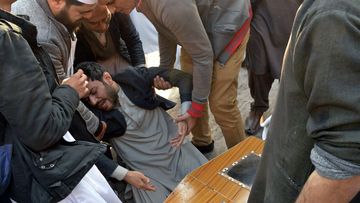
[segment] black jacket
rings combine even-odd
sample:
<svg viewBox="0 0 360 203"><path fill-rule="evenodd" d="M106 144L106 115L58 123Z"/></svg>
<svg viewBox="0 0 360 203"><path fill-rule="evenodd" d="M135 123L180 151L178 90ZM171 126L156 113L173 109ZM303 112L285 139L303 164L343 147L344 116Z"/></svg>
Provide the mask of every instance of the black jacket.
<svg viewBox="0 0 360 203"><path fill-rule="evenodd" d="M142 47L142 43L139 36L137 31L130 18L129 15L124 14L120 13L115 13L112 17L109 28L110 33L118 53L121 56L131 64L131 65L135 67L146 64L145 59L144 52ZM74 67L79 63L86 61L98 61L94 55L91 50L89 43L85 39L82 32L89 32L83 28L82 28L77 31L77 44L75 54Z"/></svg>
<svg viewBox="0 0 360 203"><path fill-rule="evenodd" d="M9 13L2 12L0 16L4 19L15 22L15 24L19 25L23 31L21 34L26 40L29 44L36 58L40 64L43 72L45 75L47 83L50 91L52 94L59 85L59 81L56 79L58 78L50 56L39 46L36 39L37 33L36 27L32 24L24 20L8 14ZM68 130L76 140L85 141L96 143L99 143L87 129L85 122L79 113L76 110L72 115L72 119L69 127L67 128ZM117 166L117 163L111 160L102 153L96 165L104 176L108 179ZM122 115L119 115L116 111L108 112L102 116L102 120L106 122L109 126L110 124L121 119ZM107 134L112 132L111 128L106 130ZM25 18L27 16L22 16Z"/></svg>
<svg viewBox="0 0 360 203"><path fill-rule="evenodd" d="M163 98L155 93L153 86L153 80L157 75L164 78L166 81L170 82L171 85L179 88L181 102L187 101L191 101L192 87L192 77L191 75L179 70L159 67L155 67L147 68L144 67L140 68L130 68L126 70L122 73L115 75L113 79L120 85L124 92L131 101L136 105L142 108L147 109L153 109L159 106L167 110L171 108L176 104L168 100Z"/></svg>
<svg viewBox="0 0 360 203"><path fill-rule="evenodd" d="M79 97L75 90L66 85L58 86L56 82L53 67L50 59L41 47L37 46L35 26L22 19L0 10L0 65L0 113L3 118L1 126L6 126L0 129L0 133L13 143L12 180L9 190L12 198L18 202L48 202L57 201L66 197L93 165L104 151L104 145L82 142L66 143L61 140L63 136L69 128L74 113L79 101Z"/></svg>

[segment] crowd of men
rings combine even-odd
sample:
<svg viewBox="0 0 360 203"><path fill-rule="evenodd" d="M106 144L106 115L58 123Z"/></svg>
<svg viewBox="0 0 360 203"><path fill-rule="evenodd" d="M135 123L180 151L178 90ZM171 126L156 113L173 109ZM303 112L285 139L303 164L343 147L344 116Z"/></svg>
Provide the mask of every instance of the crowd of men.
<svg viewBox="0 0 360 203"><path fill-rule="evenodd" d="M262 115L268 108L268 93L275 78L281 78L278 96L262 158L248 202L357 202L360 189L360 141L359 130L360 124L358 84L360 61L360 4L355 0L307 0L301 1L271 0L198 0L0 0L0 176L0 202L163 202L180 181L191 171L208 161L203 154L214 150L214 145L209 124L209 109L220 127L228 148L257 133ZM141 39L128 14L135 9L147 17L157 30L160 56L160 66L147 68ZM249 117L243 123L237 101L238 74L243 63L248 68L250 93L254 99ZM179 116L174 119L166 111L176 104L156 94L153 87L160 89L178 87L181 102ZM181 46L180 62L181 70L174 69L177 45ZM120 188L115 185L125 182L125 186ZM191 142L185 138L192 132Z"/></svg>

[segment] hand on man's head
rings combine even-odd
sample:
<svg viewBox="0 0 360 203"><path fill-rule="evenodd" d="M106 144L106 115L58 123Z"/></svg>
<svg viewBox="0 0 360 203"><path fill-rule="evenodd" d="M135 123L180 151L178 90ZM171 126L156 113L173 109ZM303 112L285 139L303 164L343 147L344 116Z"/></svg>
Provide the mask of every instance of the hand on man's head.
<svg viewBox="0 0 360 203"><path fill-rule="evenodd" d="M63 84L68 85L74 89L78 93L80 98L82 98L88 95L89 91L88 87L87 89L88 80L87 82L87 77L83 72L83 70L79 69L75 74L70 77L63 80L62 83Z"/></svg>

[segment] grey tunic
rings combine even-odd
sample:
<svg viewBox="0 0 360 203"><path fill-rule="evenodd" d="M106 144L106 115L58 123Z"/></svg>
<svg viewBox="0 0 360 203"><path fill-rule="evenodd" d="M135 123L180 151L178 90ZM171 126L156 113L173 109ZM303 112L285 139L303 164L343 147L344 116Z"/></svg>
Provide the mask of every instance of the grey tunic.
<svg viewBox="0 0 360 203"><path fill-rule="evenodd" d="M156 193L142 190L137 190L134 186L132 189L135 202L163 202L170 193L187 174L196 168L208 161L190 142L185 143L178 149L172 147L169 143L171 139L177 135L177 126L170 115L161 108L157 108L153 110L149 110L143 109L133 104L123 92L121 89L118 93L120 104L118 108L124 115L127 125L127 131L123 136L112 139L111 142L117 153L131 169L140 171L150 178L157 189Z"/></svg>

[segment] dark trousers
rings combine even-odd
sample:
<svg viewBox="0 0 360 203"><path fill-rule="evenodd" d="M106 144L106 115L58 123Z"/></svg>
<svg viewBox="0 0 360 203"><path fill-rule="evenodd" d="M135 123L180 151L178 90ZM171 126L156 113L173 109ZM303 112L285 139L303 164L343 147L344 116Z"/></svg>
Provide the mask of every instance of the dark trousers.
<svg viewBox="0 0 360 203"><path fill-rule="evenodd" d="M251 111L255 111L264 112L269 108L269 98L268 98L271 87L274 80L274 79L271 73L269 72L259 75L248 69L248 83L250 90L251 97L255 100L251 103Z"/></svg>

